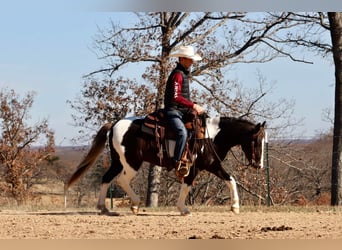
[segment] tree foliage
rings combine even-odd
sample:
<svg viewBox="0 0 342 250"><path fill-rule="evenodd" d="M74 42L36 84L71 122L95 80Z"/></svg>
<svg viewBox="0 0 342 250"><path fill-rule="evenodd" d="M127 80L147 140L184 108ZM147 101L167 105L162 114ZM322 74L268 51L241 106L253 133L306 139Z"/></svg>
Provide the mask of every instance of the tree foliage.
<svg viewBox="0 0 342 250"><path fill-rule="evenodd" d="M54 161L54 135L53 131L49 129L47 120L45 119L31 126L26 123L30 117L29 112L33 103L34 93L29 93L22 99L12 90L5 89L0 91L0 168L3 178L0 179L0 188L3 193L11 196L19 203L25 202L32 194L30 190L35 182L41 178L43 161ZM45 146L35 148L34 143L39 142L40 144L42 139L45 139Z"/></svg>

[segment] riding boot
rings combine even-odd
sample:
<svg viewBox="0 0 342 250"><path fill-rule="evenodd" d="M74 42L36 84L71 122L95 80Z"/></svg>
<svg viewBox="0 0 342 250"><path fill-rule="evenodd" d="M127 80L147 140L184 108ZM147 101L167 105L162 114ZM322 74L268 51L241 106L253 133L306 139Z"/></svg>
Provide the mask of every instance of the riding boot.
<svg viewBox="0 0 342 250"><path fill-rule="evenodd" d="M176 161L175 165L176 175L177 177L182 178L183 178L189 175L190 168L187 166L189 165L184 162L180 161Z"/></svg>

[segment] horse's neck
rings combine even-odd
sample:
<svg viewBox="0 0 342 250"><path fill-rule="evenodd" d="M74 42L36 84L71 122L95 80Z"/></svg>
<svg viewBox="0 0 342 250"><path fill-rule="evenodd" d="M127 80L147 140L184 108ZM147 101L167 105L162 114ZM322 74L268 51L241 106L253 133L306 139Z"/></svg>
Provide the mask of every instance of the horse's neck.
<svg viewBox="0 0 342 250"><path fill-rule="evenodd" d="M240 143L239 139L238 139L240 136L236 134L236 129L232 121L228 119L224 119L224 124L221 123L223 118L217 117L213 118L207 118L206 123L207 127L206 128L206 137L209 141L213 141L210 143L214 143L215 147L215 149L219 155L220 157L224 158L230 149Z"/></svg>
<svg viewBox="0 0 342 250"><path fill-rule="evenodd" d="M244 121L239 120L234 118L220 117L216 117L212 118L208 118L206 122L207 122L207 130L206 137L221 143L227 147L229 151L229 149L237 145L240 145L243 135L248 132L248 126L245 126Z"/></svg>
<svg viewBox="0 0 342 250"><path fill-rule="evenodd" d="M220 130L219 124L220 122L220 117L216 117L212 118L207 118L206 121L206 130L205 137L208 138L214 139L219 132Z"/></svg>

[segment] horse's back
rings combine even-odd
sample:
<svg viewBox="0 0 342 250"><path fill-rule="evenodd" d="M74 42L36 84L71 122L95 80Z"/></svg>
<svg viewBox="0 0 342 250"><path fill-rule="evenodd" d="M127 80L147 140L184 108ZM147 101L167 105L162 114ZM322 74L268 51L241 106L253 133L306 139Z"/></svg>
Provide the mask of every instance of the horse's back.
<svg viewBox="0 0 342 250"><path fill-rule="evenodd" d="M112 139L114 147L118 150L122 145L124 140L131 134L135 132L140 128L139 124L141 123L141 118L137 117L130 117L128 118L124 118L115 123L112 133L113 133Z"/></svg>

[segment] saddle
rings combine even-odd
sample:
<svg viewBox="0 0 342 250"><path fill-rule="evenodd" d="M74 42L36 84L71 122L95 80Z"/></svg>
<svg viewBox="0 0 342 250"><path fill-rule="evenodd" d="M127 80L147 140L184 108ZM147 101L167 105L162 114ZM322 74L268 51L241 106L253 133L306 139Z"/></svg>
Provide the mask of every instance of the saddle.
<svg viewBox="0 0 342 250"><path fill-rule="evenodd" d="M154 137L156 141L158 149L158 156L160 160L160 164L162 164L163 157L167 147L166 140L175 140L176 136L175 132L170 128L167 122L167 118L164 109L159 109L143 118L141 129L143 133L146 133ZM183 121L188 132L188 137L185 148L183 153L182 162L192 165L195 159L194 154L194 145L190 145L189 141L191 138L202 139L204 138L205 128L205 123L203 117L198 116L196 110L192 110L183 116Z"/></svg>

